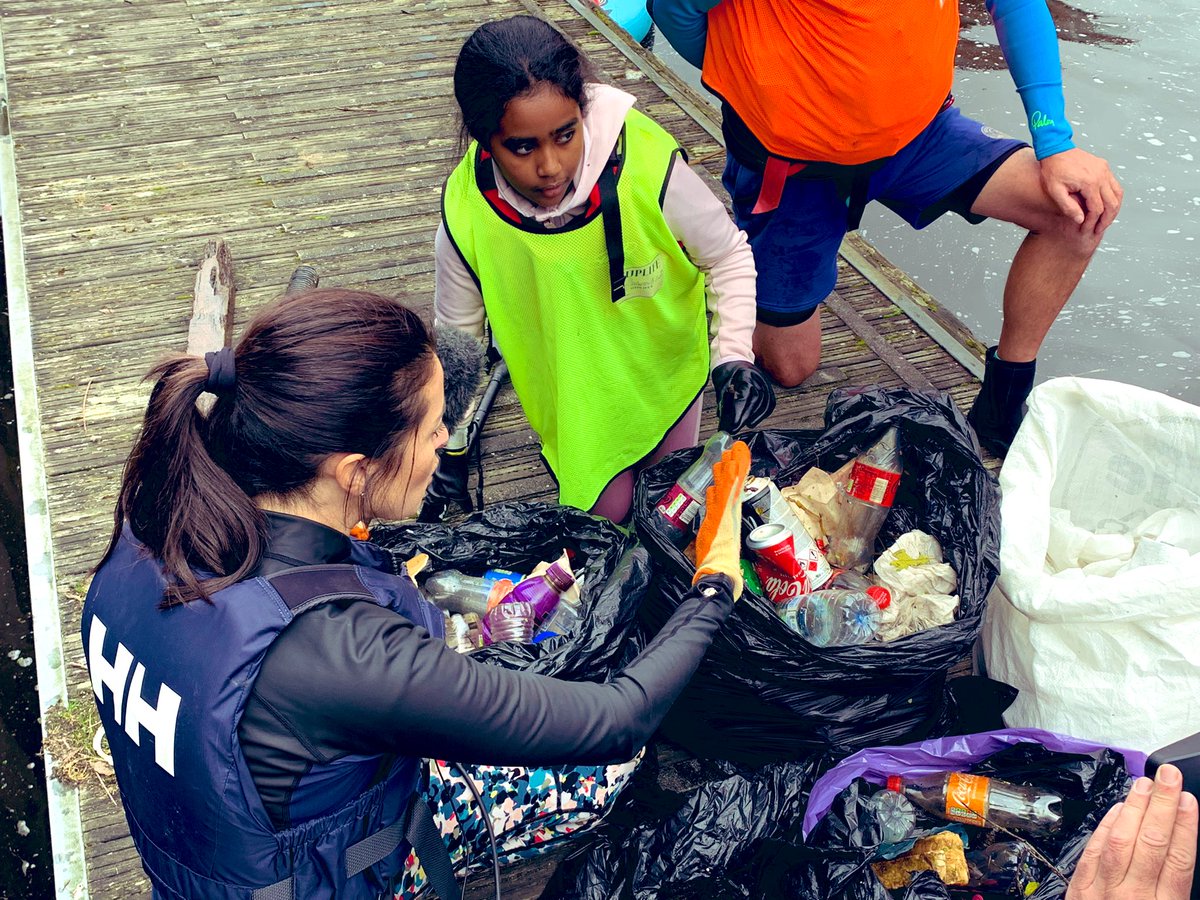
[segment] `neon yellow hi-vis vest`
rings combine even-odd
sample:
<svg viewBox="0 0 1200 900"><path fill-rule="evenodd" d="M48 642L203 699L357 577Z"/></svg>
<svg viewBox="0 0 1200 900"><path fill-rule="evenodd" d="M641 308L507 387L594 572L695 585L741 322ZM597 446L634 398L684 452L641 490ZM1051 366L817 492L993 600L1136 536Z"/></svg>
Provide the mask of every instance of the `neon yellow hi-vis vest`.
<svg viewBox="0 0 1200 900"><path fill-rule="evenodd" d="M588 211L557 230L524 218L496 193L490 156L474 143L448 180L443 195L443 220L450 238L479 285L495 342L509 367L513 385L530 422L542 441L542 455L558 483L560 503L589 510L613 477L647 457L700 394L708 376L709 359L704 278L669 230L660 206L678 147L669 135L641 113L630 110L607 176L593 192ZM603 219L611 205L614 172L623 266L611 272ZM616 288L623 275L624 295ZM602 185L610 186L606 204ZM615 230L610 220L609 242Z"/></svg>

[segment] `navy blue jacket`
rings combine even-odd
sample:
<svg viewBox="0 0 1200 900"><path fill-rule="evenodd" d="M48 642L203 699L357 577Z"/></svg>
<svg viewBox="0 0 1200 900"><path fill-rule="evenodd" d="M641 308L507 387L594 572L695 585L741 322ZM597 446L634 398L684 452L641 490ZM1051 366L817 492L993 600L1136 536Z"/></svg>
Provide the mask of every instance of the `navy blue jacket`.
<svg viewBox="0 0 1200 900"><path fill-rule="evenodd" d="M83 612L84 643L131 830L158 892L164 896L243 897L290 874L296 876L296 896L374 896L401 862L407 844L348 884L332 883L329 874L345 870L346 846L399 819L416 783L416 757L515 765L603 763L628 760L645 743L693 672L733 604L726 579L714 578L682 603L658 639L608 684L572 683L480 664L444 645L441 614L423 600L409 580L389 573L390 556L306 519L268 514L268 549L254 576L213 596L213 601L161 611L162 569L128 532L93 580ZM303 594L314 600L293 610ZM239 893L219 883L245 885Z"/></svg>

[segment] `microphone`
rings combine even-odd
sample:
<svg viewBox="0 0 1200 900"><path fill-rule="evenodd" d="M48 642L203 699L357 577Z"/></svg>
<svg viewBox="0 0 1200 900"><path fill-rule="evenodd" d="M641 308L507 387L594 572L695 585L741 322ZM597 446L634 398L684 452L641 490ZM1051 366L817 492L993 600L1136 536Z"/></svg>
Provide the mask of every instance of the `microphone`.
<svg viewBox="0 0 1200 900"><path fill-rule="evenodd" d="M452 431L461 424L473 401L481 383L484 369L484 349L476 339L463 330L446 326L437 326L434 330L438 353L444 372L445 409L443 419L448 429Z"/></svg>

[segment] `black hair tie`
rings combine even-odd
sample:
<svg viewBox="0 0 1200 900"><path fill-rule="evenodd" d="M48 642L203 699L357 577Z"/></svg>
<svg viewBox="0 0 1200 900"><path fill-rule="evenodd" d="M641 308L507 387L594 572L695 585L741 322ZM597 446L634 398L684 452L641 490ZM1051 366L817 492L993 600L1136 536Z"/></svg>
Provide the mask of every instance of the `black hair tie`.
<svg viewBox="0 0 1200 900"><path fill-rule="evenodd" d="M215 395L222 395L232 390L236 382L236 372L233 348L229 347L224 347L219 350L205 353L205 359L208 369L208 375L205 385L205 390Z"/></svg>

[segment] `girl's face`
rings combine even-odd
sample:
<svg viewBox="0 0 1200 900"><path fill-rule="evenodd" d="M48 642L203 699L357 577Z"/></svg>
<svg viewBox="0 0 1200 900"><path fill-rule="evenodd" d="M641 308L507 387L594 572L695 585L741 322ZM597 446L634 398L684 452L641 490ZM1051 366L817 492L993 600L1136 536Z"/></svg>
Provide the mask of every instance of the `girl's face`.
<svg viewBox="0 0 1200 900"><path fill-rule="evenodd" d="M583 154L582 114L579 105L551 85L541 83L509 102L497 132L491 137L489 149L506 179L522 196L541 207L554 208L566 195Z"/></svg>
<svg viewBox="0 0 1200 900"><path fill-rule="evenodd" d="M443 421L444 409L443 371L440 361L435 358L434 370L422 391L426 412L421 422L407 444L396 451L401 455L401 465L394 475L380 478L369 495L372 516L384 520L397 521L414 517L418 512L439 461L438 452L448 441L448 432Z"/></svg>

